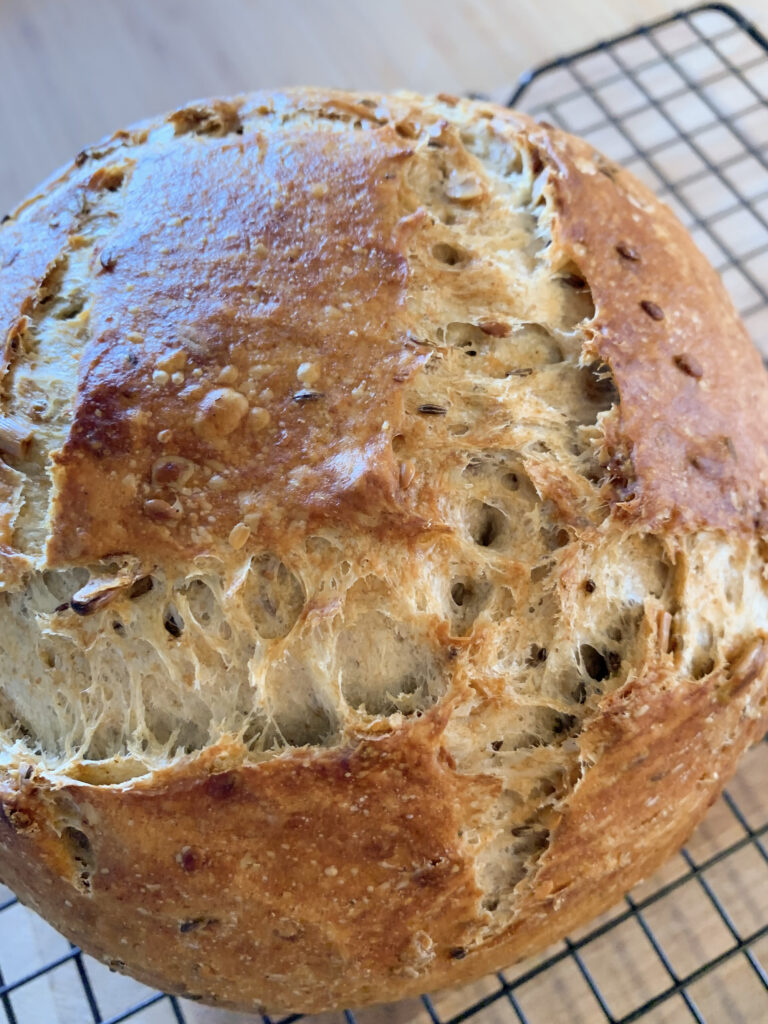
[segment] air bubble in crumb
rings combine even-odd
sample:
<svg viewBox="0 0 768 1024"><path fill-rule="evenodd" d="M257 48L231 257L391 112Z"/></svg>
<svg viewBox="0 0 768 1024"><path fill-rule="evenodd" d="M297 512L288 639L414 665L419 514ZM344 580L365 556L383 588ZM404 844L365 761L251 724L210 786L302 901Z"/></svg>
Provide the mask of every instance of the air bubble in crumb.
<svg viewBox="0 0 768 1024"><path fill-rule="evenodd" d="M286 636L296 623L304 607L305 595L299 578L286 567L284 563L271 553L264 553L252 560L248 573L242 585L241 593L248 617L259 635L266 639L273 639Z"/></svg>
<svg viewBox="0 0 768 1024"><path fill-rule="evenodd" d="M468 506L466 515L469 532L474 542L480 547L497 548L502 547L508 532L507 518L501 510L487 503L474 500Z"/></svg>
<svg viewBox="0 0 768 1024"><path fill-rule="evenodd" d="M476 621L489 602L493 588L491 584L484 580L474 580L467 577L452 581L450 589L450 596L451 604L449 615L451 626L451 632L456 636L464 636L470 633Z"/></svg>
<svg viewBox="0 0 768 1024"><path fill-rule="evenodd" d="M176 607L172 605L168 605L165 610L163 616L163 624L166 631L172 638L177 639L182 636L184 629L184 620Z"/></svg>
<svg viewBox="0 0 768 1024"><path fill-rule="evenodd" d="M343 629L339 635L336 650L343 696L349 705L373 715L390 714L397 711L407 714L416 713L432 705L442 693L446 684L445 674L425 640L420 640L410 627L394 620L381 612L366 612Z"/></svg>
<svg viewBox="0 0 768 1024"><path fill-rule="evenodd" d="M457 247L447 243L436 243L432 249L432 256L439 262L449 267L462 266L467 260L467 255L464 251Z"/></svg>

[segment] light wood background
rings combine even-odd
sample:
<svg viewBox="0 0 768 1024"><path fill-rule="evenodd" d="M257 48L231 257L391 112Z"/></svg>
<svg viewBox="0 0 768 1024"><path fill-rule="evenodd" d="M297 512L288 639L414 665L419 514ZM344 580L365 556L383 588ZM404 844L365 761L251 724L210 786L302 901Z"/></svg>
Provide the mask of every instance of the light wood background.
<svg viewBox="0 0 768 1024"><path fill-rule="evenodd" d="M657 18L680 6L672 0L353 0L0 0L0 212L7 210L53 170L87 144L124 125L198 97L288 84L311 84L379 89L411 88L420 91L491 91L513 83L522 71L539 62L631 28L637 21ZM752 0L741 8L764 29L768 28L768 0Z"/></svg>

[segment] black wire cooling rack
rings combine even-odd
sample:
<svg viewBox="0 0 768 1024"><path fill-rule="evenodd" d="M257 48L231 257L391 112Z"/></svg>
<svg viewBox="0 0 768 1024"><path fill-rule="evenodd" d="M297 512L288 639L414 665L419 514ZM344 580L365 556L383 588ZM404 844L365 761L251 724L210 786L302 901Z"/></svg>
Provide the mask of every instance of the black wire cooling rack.
<svg viewBox="0 0 768 1024"><path fill-rule="evenodd" d="M739 773L684 851L605 916L538 958L465 988L391 1006L334 1015L347 1024L535 1024L675 1024L692 1020L709 1024L757 1024L768 1021L768 786L768 742L749 752ZM732 7L709 3L536 68L524 76L508 103L586 137L600 150L630 169L674 209L722 276L757 345L768 356L768 41ZM0 887L0 1003L8 1024L226 1024L259 1019L215 1011L150 990L83 955ZM294 1024L292 1017L263 1024Z"/></svg>

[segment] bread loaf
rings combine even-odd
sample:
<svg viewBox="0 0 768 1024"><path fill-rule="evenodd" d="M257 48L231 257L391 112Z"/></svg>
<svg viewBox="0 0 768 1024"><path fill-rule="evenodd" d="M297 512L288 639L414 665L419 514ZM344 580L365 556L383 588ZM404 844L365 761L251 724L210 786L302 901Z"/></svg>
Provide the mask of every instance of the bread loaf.
<svg viewBox="0 0 768 1024"><path fill-rule="evenodd" d="M87 148L21 205L0 227L0 878L89 954L150 984L191 998L247 1010L309 1011L395 999L474 978L541 949L606 908L680 846L766 723L768 396L765 370L718 279L670 211L627 173L567 134L487 103L301 90L198 103Z"/></svg>

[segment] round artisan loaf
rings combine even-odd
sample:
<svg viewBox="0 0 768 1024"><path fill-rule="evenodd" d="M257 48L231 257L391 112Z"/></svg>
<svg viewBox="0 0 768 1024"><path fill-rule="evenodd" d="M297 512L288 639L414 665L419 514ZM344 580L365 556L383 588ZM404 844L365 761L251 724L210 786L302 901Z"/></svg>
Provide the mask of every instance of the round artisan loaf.
<svg viewBox="0 0 768 1024"><path fill-rule="evenodd" d="M604 909L680 845L766 723L768 390L764 369L717 278L674 217L629 175L566 134L490 104L301 90L196 104L87 149L14 212L0 230L0 715L1 879L89 953L146 982L192 998L247 1009L304 1011L397 998L473 978L538 950Z"/></svg>

